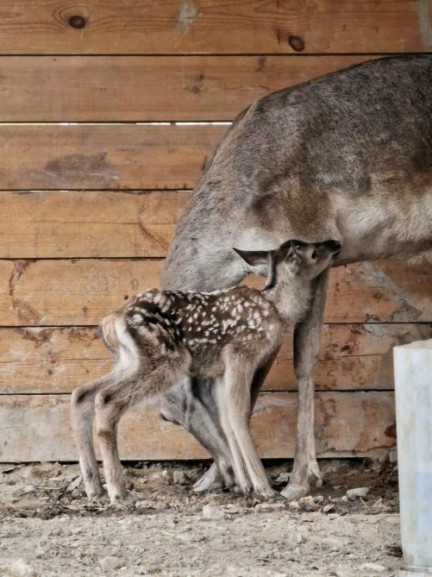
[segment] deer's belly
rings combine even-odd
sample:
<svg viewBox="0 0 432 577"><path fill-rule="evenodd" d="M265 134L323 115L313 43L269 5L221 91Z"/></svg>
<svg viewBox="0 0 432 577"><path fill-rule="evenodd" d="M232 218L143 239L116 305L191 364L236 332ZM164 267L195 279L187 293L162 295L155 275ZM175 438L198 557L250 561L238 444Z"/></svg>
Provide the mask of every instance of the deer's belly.
<svg viewBox="0 0 432 577"><path fill-rule="evenodd" d="M345 203L339 200L337 214L337 225L343 239L343 247L337 262L348 262L396 256L400 256L409 258L415 255L432 251L432 189L422 194L408 195L384 195L359 199L354 203Z"/></svg>

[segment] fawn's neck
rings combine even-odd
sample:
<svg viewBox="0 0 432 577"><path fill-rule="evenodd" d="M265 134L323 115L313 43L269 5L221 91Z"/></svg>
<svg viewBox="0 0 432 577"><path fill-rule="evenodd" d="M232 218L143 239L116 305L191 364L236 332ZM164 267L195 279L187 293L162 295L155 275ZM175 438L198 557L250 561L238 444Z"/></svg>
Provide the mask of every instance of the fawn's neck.
<svg viewBox="0 0 432 577"><path fill-rule="evenodd" d="M273 303L284 324L296 324L304 315L308 309L311 296L311 283L306 283L298 277L286 281L277 283L273 288L263 291L266 299Z"/></svg>

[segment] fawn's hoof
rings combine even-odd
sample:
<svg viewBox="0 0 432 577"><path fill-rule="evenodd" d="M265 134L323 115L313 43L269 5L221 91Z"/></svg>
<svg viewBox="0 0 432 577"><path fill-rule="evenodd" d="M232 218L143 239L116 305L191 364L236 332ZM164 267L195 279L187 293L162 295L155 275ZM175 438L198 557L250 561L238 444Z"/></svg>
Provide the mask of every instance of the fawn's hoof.
<svg viewBox="0 0 432 577"><path fill-rule="evenodd" d="M92 502L98 502L103 500L106 494L105 493L101 485L100 487L94 488L86 488L86 493L89 501Z"/></svg>
<svg viewBox="0 0 432 577"><path fill-rule="evenodd" d="M137 501L137 497L130 492L126 491L122 492L118 491L110 495L110 499L111 505L121 506L127 508L134 507Z"/></svg>
<svg viewBox="0 0 432 577"><path fill-rule="evenodd" d="M263 487L255 489L254 489L253 493L256 498L260 501L266 501L271 499L275 499L278 494L278 493L269 486L267 487Z"/></svg>

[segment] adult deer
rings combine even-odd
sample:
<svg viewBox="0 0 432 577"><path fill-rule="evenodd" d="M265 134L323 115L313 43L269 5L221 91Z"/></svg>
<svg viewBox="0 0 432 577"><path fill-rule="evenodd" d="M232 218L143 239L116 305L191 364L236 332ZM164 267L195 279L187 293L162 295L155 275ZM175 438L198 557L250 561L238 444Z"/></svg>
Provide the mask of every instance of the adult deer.
<svg viewBox="0 0 432 577"><path fill-rule="evenodd" d="M432 55L387 58L366 62L262 97L238 116L208 163L178 225L167 259L162 281L162 288L207 291L233 286L249 272L232 251L233 246L248 250L272 249L288 238L298 238L306 242L318 242L330 238L340 241L343 247L333 265L396 256L432 255ZM328 274L326 270L315 280L310 308L294 331L294 364L299 390L298 424L295 457L290 483L283 493L288 498L296 498L308 492L310 482L321 477L315 453L313 396L314 392L313 373L319 345ZM199 384L186 380L177 385L163 400L162 416L186 427L216 457L230 458L229 448L222 432L212 380ZM209 489L218 479L217 466L213 466L196 485L197 490ZM256 371L251 394L255 400L270 363Z"/></svg>

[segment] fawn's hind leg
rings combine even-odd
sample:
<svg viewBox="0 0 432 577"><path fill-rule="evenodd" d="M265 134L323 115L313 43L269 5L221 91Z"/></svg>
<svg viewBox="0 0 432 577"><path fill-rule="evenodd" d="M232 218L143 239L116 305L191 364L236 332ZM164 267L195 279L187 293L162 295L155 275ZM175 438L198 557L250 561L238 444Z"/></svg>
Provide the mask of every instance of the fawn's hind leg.
<svg viewBox="0 0 432 577"><path fill-rule="evenodd" d="M78 388L73 391L71 399L71 417L72 427L79 455L79 461L85 489L87 495L90 500L102 496L103 490L95 453L93 437L93 424L95 413L95 397L98 392L111 384L116 380L111 372L109 375Z"/></svg>
<svg viewBox="0 0 432 577"><path fill-rule="evenodd" d="M135 404L145 400L149 400L167 391L177 379L181 378L181 370L185 365L180 361L176 367L176 362L171 362L168 368L161 359L161 365L145 375L141 373L135 376L130 376L112 385L105 388L96 395L95 403L96 413L96 432L103 462L108 493L112 503L121 502L126 499L127 493L122 469L119 457L117 438L117 432L119 420L126 410Z"/></svg>

